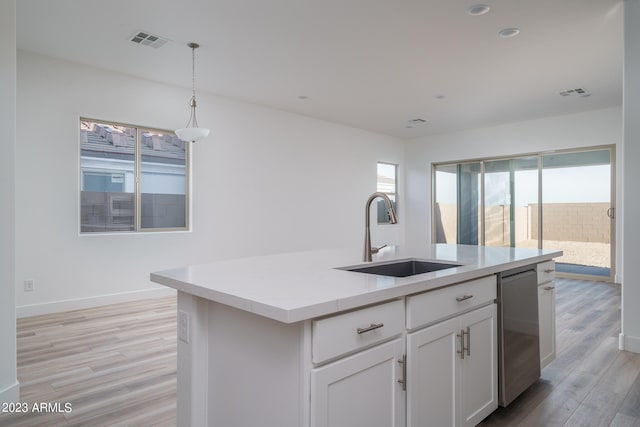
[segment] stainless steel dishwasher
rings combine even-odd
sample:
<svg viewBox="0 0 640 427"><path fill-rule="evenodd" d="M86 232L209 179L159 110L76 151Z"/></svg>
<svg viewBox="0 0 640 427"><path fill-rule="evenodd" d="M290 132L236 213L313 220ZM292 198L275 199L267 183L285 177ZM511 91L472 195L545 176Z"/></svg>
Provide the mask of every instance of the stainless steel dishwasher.
<svg viewBox="0 0 640 427"><path fill-rule="evenodd" d="M536 266L532 265L502 272L498 276L498 326L499 384L499 406L506 406L531 385L537 381L540 375L539 330L537 277Z"/></svg>

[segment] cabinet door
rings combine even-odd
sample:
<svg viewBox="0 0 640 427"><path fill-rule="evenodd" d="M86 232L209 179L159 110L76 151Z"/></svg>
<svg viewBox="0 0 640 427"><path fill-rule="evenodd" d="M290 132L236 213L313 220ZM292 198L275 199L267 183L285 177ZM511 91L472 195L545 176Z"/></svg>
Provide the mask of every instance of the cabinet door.
<svg viewBox="0 0 640 427"><path fill-rule="evenodd" d="M538 286L539 331L540 349L540 366L543 368L556 358L556 343L555 339L556 335L555 326L555 298L556 294L554 282L549 282Z"/></svg>
<svg viewBox="0 0 640 427"><path fill-rule="evenodd" d="M460 368L460 426L475 426L498 407L497 362L497 306L493 304L473 311L460 317L460 323L464 336L464 358L459 358Z"/></svg>
<svg viewBox="0 0 640 427"><path fill-rule="evenodd" d="M458 318L455 318L407 335L407 427L435 426L440 427L455 426L457 413L457 374L458 364L457 360L460 341L457 335L460 331Z"/></svg>
<svg viewBox="0 0 640 427"><path fill-rule="evenodd" d="M313 369L311 373L311 427L397 427L404 426L405 414L404 390L398 380L402 379L403 365L397 361L402 360L404 350L403 339L397 339L388 343L369 349L319 368Z"/></svg>

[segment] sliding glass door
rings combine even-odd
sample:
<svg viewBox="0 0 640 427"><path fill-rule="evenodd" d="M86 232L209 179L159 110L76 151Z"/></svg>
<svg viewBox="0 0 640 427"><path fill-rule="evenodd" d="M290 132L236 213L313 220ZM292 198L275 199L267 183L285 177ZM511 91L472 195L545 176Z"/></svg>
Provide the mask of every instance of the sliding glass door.
<svg viewBox="0 0 640 427"><path fill-rule="evenodd" d="M484 244L490 246L523 247L537 247L537 242L532 239L531 233L532 207L537 206L538 196L538 156L533 156L489 161L484 162L484 217L485 223Z"/></svg>
<svg viewBox="0 0 640 427"><path fill-rule="evenodd" d="M539 154L515 157L433 165L433 241L437 243L450 243L513 247L525 247L563 250L564 255L557 259L557 270L568 275L613 280L614 253L613 164L613 147L588 150Z"/></svg>
<svg viewBox="0 0 640 427"><path fill-rule="evenodd" d="M445 164L443 165L435 165L433 173L433 225L432 240L437 243L458 243L458 218L459 214L458 203L458 164Z"/></svg>
<svg viewBox="0 0 640 427"><path fill-rule="evenodd" d="M556 260L556 271L564 273L612 278L613 255L612 248L613 210L611 149L542 155L542 248L563 249L564 255Z"/></svg>
<svg viewBox="0 0 640 427"><path fill-rule="evenodd" d="M434 215L436 219L435 238L437 243L480 244L482 236L481 229L481 163L477 162L436 166L435 171L436 180Z"/></svg>

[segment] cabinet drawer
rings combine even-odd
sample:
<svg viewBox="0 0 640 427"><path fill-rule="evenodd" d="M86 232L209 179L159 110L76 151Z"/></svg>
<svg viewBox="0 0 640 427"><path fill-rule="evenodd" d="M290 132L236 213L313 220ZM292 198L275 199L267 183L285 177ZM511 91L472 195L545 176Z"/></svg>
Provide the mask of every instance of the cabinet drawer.
<svg viewBox="0 0 640 427"><path fill-rule="evenodd" d="M395 300L390 302L318 320L313 321L312 341L313 363L319 363L350 352L376 343L399 334L404 330L404 305L402 300Z"/></svg>
<svg viewBox="0 0 640 427"><path fill-rule="evenodd" d="M545 283L554 280L555 276L555 262L552 260L537 264L537 276L538 284Z"/></svg>
<svg viewBox="0 0 640 427"><path fill-rule="evenodd" d="M408 297L407 302L407 329L413 329L425 325L485 303L495 301L497 293L497 277L493 275L478 279Z"/></svg>

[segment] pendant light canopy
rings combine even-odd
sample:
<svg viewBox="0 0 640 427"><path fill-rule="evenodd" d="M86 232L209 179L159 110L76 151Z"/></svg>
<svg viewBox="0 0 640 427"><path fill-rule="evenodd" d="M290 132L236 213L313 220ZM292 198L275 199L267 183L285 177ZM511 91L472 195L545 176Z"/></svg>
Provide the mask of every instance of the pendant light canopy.
<svg viewBox="0 0 640 427"><path fill-rule="evenodd" d="M192 96L189 103L191 112L189 120L185 128L178 129L174 132L181 140L189 142L195 142L201 140L209 135L210 130L206 128L199 128L196 116L196 106L195 83L195 51L200 45L192 42L187 45L192 49Z"/></svg>

